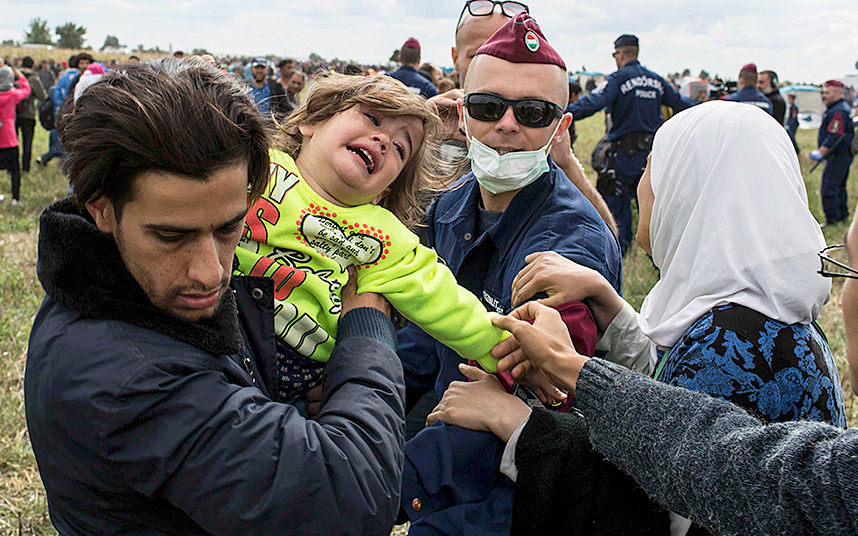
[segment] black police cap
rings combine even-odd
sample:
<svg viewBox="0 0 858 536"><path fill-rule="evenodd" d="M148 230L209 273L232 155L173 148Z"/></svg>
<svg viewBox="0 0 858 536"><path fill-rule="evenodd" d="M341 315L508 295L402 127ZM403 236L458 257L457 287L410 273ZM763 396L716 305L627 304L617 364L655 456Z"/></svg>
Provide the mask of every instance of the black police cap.
<svg viewBox="0 0 858 536"><path fill-rule="evenodd" d="M616 39L614 43L614 48L623 47L639 47L639 42L637 37L633 35L627 34L623 34Z"/></svg>

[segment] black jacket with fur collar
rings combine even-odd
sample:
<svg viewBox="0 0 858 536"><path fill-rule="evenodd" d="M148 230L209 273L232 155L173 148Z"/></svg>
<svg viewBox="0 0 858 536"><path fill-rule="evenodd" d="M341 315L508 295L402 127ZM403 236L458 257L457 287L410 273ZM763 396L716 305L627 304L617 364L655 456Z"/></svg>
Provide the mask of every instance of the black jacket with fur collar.
<svg viewBox="0 0 858 536"><path fill-rule="evenodd" d="M391 324L378 310L362 308L350 312L340 321L337 346L326 367L319 420L307 422L293 406L272 401L276 368L273 321L273 284L270 279L234 277L217 314L205 322L185 323L154 308L124 265L112 238L100 232L87 214L81 214L68 199L51 205L40 218L38 273L47 295L35 319L30 338L25 377L25 400L28 430L47 495L51 519L60 534L144 533L149 534L388 534L396 513L401 477L405 388Z"/></svg>
<svg viewBox="0 0 858 536"><path fill-rule="evenodd" d="M58 202L47 209L40 219L38 276L47 294L59 303L90 318L102 320L119 320L150 329L194 346L213 354L237 354L243 347L237 320L235 296L230 292L225 293L221 306L213 318L195 323L185 322L153 307L143 290L124 265L114 240L97 228L88 213L78 211L70 198Z"/></svg>

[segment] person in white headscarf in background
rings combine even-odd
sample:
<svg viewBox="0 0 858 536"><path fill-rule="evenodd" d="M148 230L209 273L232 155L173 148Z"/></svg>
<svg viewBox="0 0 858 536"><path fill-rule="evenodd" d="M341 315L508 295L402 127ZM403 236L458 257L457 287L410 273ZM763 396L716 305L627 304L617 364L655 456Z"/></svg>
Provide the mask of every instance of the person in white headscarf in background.
<svg viewBox="0 0 858 536"><path fill-rule="evenodd" d="M846 422L838 372L825 336L815 322L830 293L830 282L818 274L818 251L825 247L823 234L808 208L806 191L793 146L783 128L764 111L734 103L714 101L680 112L657 131L652 153L638 190L641 213L636 239L660 271L660 279L644 300L640 315L596 272L549 252L532 254L513 284L512 303L544 291L549 297L537 301L550 306L575 300L587 300L602 336L597 347L607 351L606 359L671 384L732 401L765 422L815 420L845 428ZM533 414L517 423L480 422L480 417L461 412L481 382L476 381L449 391L429 419L476 429L516 428L507 445L508 461L528 446L517 443ZM525 352L512 347L513 341L492 352L515 378L534 367L533 355L547 355L536 362L560 386L574 387L580 364L564 379L561 368L549 366L560 348L547 332ZM530 303L500 321L507 330L520 319L534 317L539 307ZM672 534L683 534L688 525L676 522ZM494 411L520 417L530 411ZM473 380L483 377L472 370L468 377ZM518 404L511 398L503 398L508 405Z"/></svg>

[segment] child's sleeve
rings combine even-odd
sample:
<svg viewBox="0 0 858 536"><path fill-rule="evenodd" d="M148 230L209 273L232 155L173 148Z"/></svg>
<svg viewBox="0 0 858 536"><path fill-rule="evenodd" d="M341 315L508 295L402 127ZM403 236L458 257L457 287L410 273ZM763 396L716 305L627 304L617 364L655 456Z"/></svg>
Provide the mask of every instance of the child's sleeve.
<svg viewBox="0 0 858 536"><path fill-rule="evenodd" d="M464 358L478 361L485 370L495 373L497 361L489 354L492 347L511 334L496 327L491 323L489 314L479 300L470 292L457 284L455 277L448 267L438 262L436 252L419 244L394 263L370 270L358 270L358 292L373 292L382 294L405 317L416 324L433 337L455 351Z"/></svg>

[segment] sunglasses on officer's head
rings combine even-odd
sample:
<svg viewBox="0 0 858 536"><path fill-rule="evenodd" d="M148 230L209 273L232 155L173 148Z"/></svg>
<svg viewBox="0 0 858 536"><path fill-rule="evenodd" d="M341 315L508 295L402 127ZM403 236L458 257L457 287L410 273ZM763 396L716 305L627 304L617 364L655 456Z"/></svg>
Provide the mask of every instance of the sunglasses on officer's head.
<svg viewBox="0 0 858 536"><path fill-rule="evenodd" d="M515 100L506 99L496 95L485 93L470 93L464 96L464 105L467 109L469 116L476 120L489 122L498 121L506 111L507 107L512 106L515 118L521 125L536 128L541 128L549 126L555 118L563 116L563 109L558 105L549 101L534 98Z"/></svg>
<svg viewBox="0 0 858 536"><path fill-rule="evenodd" d="M520 2L512 1L480 0L468 0L463 8L457 23L457 29L461 22L466 10L473 16L490 16L494 11L495 5L500 5L502 14L511 18L522 12L529 12L528 6Z"/></svg>

